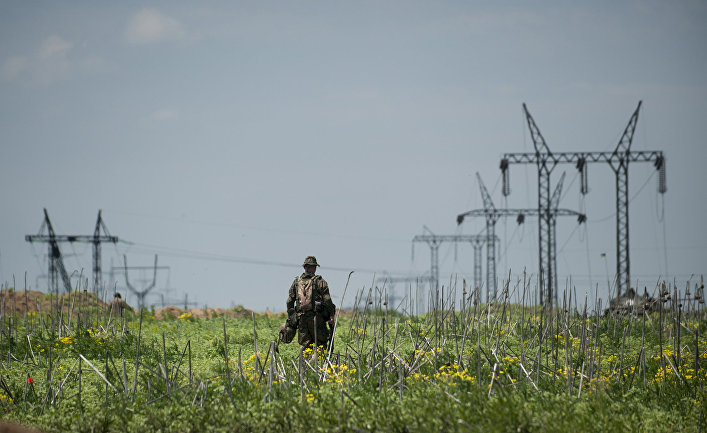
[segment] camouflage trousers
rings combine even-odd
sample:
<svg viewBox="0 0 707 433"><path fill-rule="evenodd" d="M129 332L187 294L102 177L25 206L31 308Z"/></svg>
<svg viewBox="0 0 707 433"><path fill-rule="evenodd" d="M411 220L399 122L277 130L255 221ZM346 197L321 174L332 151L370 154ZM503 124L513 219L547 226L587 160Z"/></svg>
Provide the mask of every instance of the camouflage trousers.
<svg viewBox="0 0 707 433"><path fill-rule="evenodd" d="M315 342L315 316L304 314L298 318L298 342L303 348L307 348ZM326 349L329 339L329 332L326 321L322 316L317 316L316 325L316 334L317 346L324 346Z"/></svg>

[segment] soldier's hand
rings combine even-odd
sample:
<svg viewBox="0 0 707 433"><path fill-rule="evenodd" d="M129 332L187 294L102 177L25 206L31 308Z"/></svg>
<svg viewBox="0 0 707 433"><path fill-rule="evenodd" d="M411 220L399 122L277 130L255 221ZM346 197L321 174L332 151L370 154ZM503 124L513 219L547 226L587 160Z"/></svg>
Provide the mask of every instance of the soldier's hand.
<svg viewBox="0 0 707 433"><path fill-rule="evenodd" d="M332 318L330 318L328 322L331 327L333 327L335 323L334 320L333 316Z"/></svg>

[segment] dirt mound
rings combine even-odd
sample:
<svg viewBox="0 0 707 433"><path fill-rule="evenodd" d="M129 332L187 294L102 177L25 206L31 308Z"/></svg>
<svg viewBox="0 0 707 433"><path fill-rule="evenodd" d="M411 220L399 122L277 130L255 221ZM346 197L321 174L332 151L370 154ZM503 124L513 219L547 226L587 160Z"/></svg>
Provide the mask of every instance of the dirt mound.
<svg viewBox="0 0 707 433"><path fill-rule="evenodd" d="M34 428L28 427L12 422L0 421L0 433L41 433L41 431Z"/></svg>
<svg viewBox="0 0 707 433"><path fill-rule="evenodd" d="M0 311L4 315L12 315L14 314L23 315L27 313L48 313L61 307L64 313L72 312L78 314L79 308L83 309L89 307L93 309L97 305L102 309L106 309L108 304L97 298L95 294L87 292L74 292L61 294L57 299L56 295L34 290L16 290L9 289L5 290L0 290Z"/></svg>
<svg viewBox="0 0 707 433"><path fill-rule="evenodd" d="M175 306L166 306L155 311L155 318L159 320L170 318L178 318L186 313L190 315L189 317L194 318L205 319L219 317L223 316L231 318L236 318L249 317L253 314L252 310L247 309L240 307L234 309L212 308L194 308L186 310ZM258 315L261 313L254 313Z"/></svg>
<svg viewBox="0 0 707 433"><path fill-rule="evenodd" d="M157 309L155 312L155 318L159 320L170 318L178 318L182 314L184 310L178 307L174 306L168 306L163 308Z"/></svg>

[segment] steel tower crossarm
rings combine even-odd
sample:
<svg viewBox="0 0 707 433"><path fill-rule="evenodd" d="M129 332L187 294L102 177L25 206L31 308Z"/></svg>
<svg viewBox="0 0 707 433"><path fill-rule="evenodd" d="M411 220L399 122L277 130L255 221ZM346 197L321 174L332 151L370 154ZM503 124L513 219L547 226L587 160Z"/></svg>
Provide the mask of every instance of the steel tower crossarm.
<svg viewBox="0 0 707 433"><path fill-rule="evenodd" d="M535 208L522 209L518 208L510 208L506 209L496 209L494 215L497 218L525 216L539 216L539 211ZM561 208L559 209L554 209L551 214L552 220L551 231L555 234L556 220L557 217L575 216L580 224L586 221L586 215L574 210ZM486 217L488 213L483 209L476 209L457 215L457 223L462 224L467 217ZM495 261L487 261L487 274L489 271L491 276L495 275ZM553 262L554 264L553 269L557 269L556 262L556 254L552 254L556 247L553 244L550 256L554 258ZM555 235L552 239L556 239Z"/></svg>
<svg viewBox="0 0 707 433"><path fill-rule="evenodd" d="M439 286L439 280L438 250L441 243L448 242L458 243L461 242L471 242L474 248L474 282L478 285L481 279L480 264L481 259L480 256L481 247L487 240L487 235L439 235L430 233L426 235L416 235L413 239L413 243L420 242L425 242L430 246L431 254L431 274L428 280L437 286ZM498 240L494 235L494 241Z"/></svg>
<svg viewBox="0 0 707 433"><path fill-rule="evenodd" d="M510 164L536 164L543 159L551 161L555 164L566 163L576 164L580 159L584 159L588 162L597 163L618 163L623 159L633 162L654 162L659 158L663 157L663 151L632 151L622 156L614 152L559 152L550 154L522 153L504 153L503 158Z"/></svg>
<svg viewBox="0 0 707 433"><path fill-rule="evenodd" d="M537 208L528 208L524 209L516 208L505 208L503 209L497 209L494 215L499 218L506 217L515 217L519 215L524 215L537 216L539 213ZM468 217L483 217L487 215L484 209L476 209L457 215L457 223L460 224ZM554 215L559 216L575 216L579 219L586 219L586 215L580 212L570 209L560 208L553 212Z"/></svg>
<svg viewBox="0 0 707 433"><path fill-rule="evenodd" d="M70 242L68 243L78 242L93 243L96 239L101 242L111 242L115 243L118 242L118 238L114 236L108 236L104 235L96 237L92 235L56 235L53 237L56 242ZM52 235L26 235L24 239L28 242L47 242L52 239Z"/></svg>

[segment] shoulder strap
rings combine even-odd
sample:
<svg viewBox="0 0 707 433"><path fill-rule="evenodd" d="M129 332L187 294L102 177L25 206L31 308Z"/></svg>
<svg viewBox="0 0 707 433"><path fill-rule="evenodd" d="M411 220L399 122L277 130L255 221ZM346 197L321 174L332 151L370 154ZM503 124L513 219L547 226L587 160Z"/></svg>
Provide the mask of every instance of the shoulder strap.
<svg viewBox="0 0 707 433"><path fill-rule="evenodd" d="M298 294L299 290L299 284L301 280L301 276L296 276L293 283L295 286L295 309L298 310L299 308L299 298Z"/></svg>

